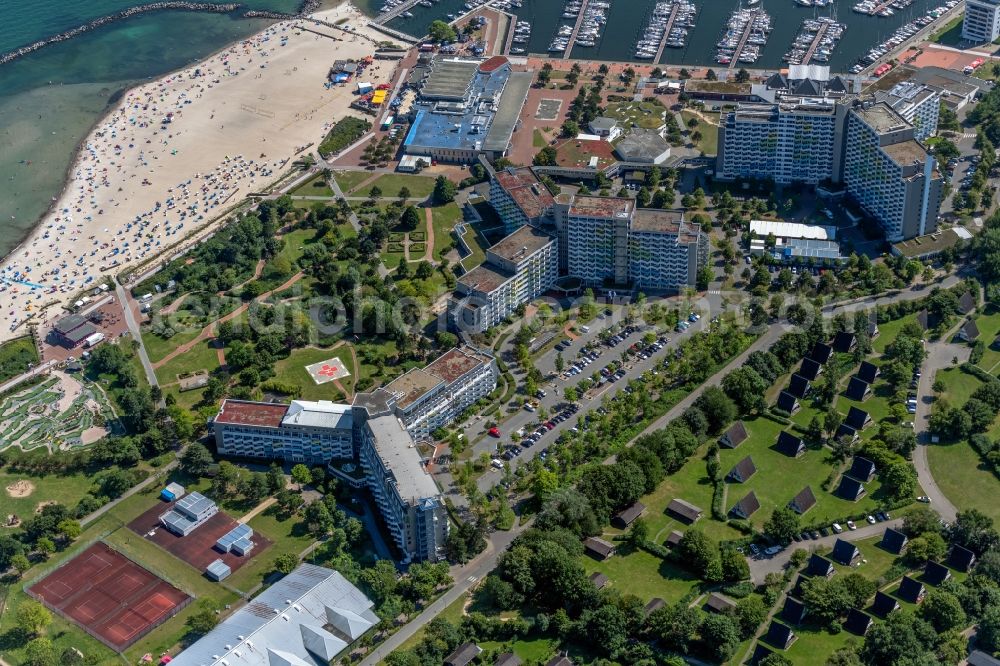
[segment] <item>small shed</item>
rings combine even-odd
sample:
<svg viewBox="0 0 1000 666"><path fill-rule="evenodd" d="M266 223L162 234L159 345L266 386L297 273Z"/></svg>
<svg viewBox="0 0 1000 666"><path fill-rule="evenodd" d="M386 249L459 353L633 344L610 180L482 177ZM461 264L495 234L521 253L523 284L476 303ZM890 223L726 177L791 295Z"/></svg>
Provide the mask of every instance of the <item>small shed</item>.
<svg viewBox="0 0 1000 666"><path fill-rule="evenodd" d="M220 559L217 559L210 564L209 564L206 570L206 575L212 580L218 582L230 576L232 572L230 567Z"/></svg>
<svg viewBox="0 0 1000 666"><path fill-rule="evenodd" d="M494 666L519 666L523 663L519 657L516 654L509 652L500 655L494 663Z"/></svg>
<svg viewBox="0 0 1000 666"><path fill-rule="evenodd" d="M787 431L783 431L779 433L775 447L778 452L790 457L798 457L805 453L806 448L803 440Z"/></svg>
<svg viewBox="0 0 1000 666"><path fill-rule="evenodd" d="M175 482L170 482L165 488L161 490L160 498L168 502L175 501L183 497L186 491L184 487L180 484Z"/></svg>
<svg viewBox="0 0 1000 666"><path fill-rule="evenodd" d="M861 553L854 544L843 539L838 538L835 543L834 548L831 554L831 558L835 561L846 566L851 566L855 561L861 557Z"/></svg>
<svg viewBox="0 0 1000 666"><path fill-rule="evenodd" d="M885 618L893 612L899 609L898 601L893 597L881 591L877 591L872 607L872 612L881 618Z"/></svg>
<svg viewBox="0 0 1000 666"><path fill-rule="evenodd" d="M666 540L667 545L672 547L677 545L680 542L684 535L684 533L678 530L672 530L668 536Z"/></svg>
<svg viewBox="0 0 1000 666"><path fill-rule="evenodd" d="M661 598L655 597L646 604L644 608L644 614L648 616L655 611L662 608L666 605L665 601Z"/></svg>
<svg viewBox="0 0 1000 666"><path fill-rule="evenodd" d="M467 666L471 663L482 653L482 649L476 644L471 642L467 642L460 645L449 655L444 659L444 666Z"/></svg>
<svg viewBox="0 0 1000 666"><path fill-rule="evenodd" d="M738 518L747 519L762 507L754 491L751 491L730 509L730 513Z"/></svg>
<svg viewBox="0 0 1000 666"><path fill-rule="evenodd" d="M748 438L748 434L744 422L741 420L730 426L720 438L719 445L727 448L736 448Z"/></svg>
<svg viewBox="0 0 1000 666"><path fill-rule="evenodd" d="M667 507L667 513L679 519L688 523L693 523L700 519L703 512L700 508L680 498L676 498L671 500Z"/></svg>
<svg viewBox="0 0 1000 666"><path fill-rule="evenodd" d="M892 528L886 528L882 539L879 544L881 548L893 554L900 555L908 543L908 537L903 533Z"/></svg>
<svg viewBox="0 0 1000 666"><path fill-rule="evenodd" d="M795 414L800 409L800 405L796 397L787 391L782 390L779 394L776 404L777 408L789 414Z"/></svg>
<svg viewBox="0 0 1000 666"><path fill-rule="evenodd" d="M926 593L926 589L924 585L918 581L908 576L903 576L900 585L896 592L896 596L910 603L919 604L923 599Z"/></svg>
<svg viewBox="0 0 1000 666"><path fill-rule="evenodd" d="M616 553L616 547L611 543L603 539L596 537L589 537L584 541L585 550L597 559L602 560L608 559Z"/></svg>
<svg viewBox="0 0 1000 666"><path fill-rule="evenodd" d="M610 581L608 577L604 574L600 572L593 572L589 577L589 579L594 586L599 590L603 589L608 585Z"/></svg>
<svg viewBox="0 0 1000 666"><path fill-rule="evenodd" d="M624 529L628 527L643 514L646 508L645 505L637 501L632 505L615 515L612 519L612 524L619 529Z"/></svg>
<svg viewBox="0 0 1000 666"><path fill-rule="evenodd" d="M845 395L851 399L860 402L865 400L870 395L871 391L870 384L862 380L856 376L855 376L850 379L847 389L845 391Z"/></svg>
<svg viewBox="0 0 1000 666"><path fill-rule="evenodd" d="M735 601L728 597L719 593L714 592L710 594L706 603L706 607L710 610L720 613L728 613L734 611L737 605Z"/></svg>
<svg viewBox="0 0 1000 666"><path fill-rule="evenodd" d="M746 456L735 465L728 473L726 479L740 483L746 482L756 473L757 469L753 461L751 456Z"/></svg>
<svg viewBox="0 0 1000 666"><path fill-rule="evenodd" d="M816 504L816 499L810 485L806 485L789 503L789 507L799 514L804 514Z"/></svg>

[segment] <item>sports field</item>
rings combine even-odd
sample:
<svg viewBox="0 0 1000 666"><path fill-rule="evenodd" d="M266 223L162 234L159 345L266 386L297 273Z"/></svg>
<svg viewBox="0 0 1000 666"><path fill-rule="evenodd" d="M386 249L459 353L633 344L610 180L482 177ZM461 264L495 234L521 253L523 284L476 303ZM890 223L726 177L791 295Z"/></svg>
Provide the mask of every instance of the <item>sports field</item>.
<svg viewBox="0 0 1000 666"><path fill-rule="evenodd" d="M101 542L97 542L29 588L28 593L39 599L53 610L78 624L86 631L120 653L162 622L176 614L193 599Z"/></svg>

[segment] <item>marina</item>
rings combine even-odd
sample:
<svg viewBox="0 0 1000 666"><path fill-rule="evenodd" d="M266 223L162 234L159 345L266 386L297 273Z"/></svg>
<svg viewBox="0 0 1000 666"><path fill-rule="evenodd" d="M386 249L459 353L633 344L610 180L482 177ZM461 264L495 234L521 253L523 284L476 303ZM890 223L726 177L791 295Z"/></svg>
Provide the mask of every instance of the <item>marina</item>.
<svg viewBox="0 0 1000 666"><path fill-rule="evenodd" d="M863 0L852 7L853 11L871 16L887 18L894 15L896 11L901 11L912 4L914 0L885 0L880 2L877 0Z"/></svg>
<svg viewBox="0 0 1000 666"><path fill-rule="evenodd" d="M911 38L939 17L955 7L961 0L949 0L945 5L934 7L918 18L901 26L887 39L879 43L858 59L850 68L850 73L859 73L875 63L907 40Z"/></svg>
<svg viewBox="0 0 1000 666"><path fill-rule="evenodd" d="M846 30L846 25L836 22L833 18L823 17L816 19L805 19L798 35L793 43L792 48L784 57L785 62L792 64L809 64L813 62L824 64L829 62L832 52Z"/></svg>
<svg viewBox="0 0 1000 666"><path fill-rule="evenodd" d="M561 58L566 56L577 59L658 64L668 63L695 66L716 66L720 34L725 31L730 14L740 4L735 0L710 5L707 0L687 0L697 11L683 41L668 41L661 53L658 42L652 49L640 49L638 42L643 40L655 14L664 15L656 9L666 0L644 0L612 1L604 14L607 22L601 27L601 35L615 35L617 39L596 39L593 46L578 46L572 33L575 23L583 13L583 0L568 3L563 0L518 0L522 6L508 10L518 19L532 24L525 43L511 44L511 55ZM836 20L845 26L843 35L825 63L837 72L846 72L872 49L886 41L898 29L941 4L943 0L916 0L904 10L886 18L848 11L842 11ZM816 19L817 6L824 7L813 0L810 6L798 4L793 0L762 0L754 6L743 0L742 9L762 8L774 16L775 7L781 6L781 20L773 20L771 32L765 45L759 45L757 60L753 63L739 63L736 67L774 68L784 66L784 57L799 34L804 19ZM429 8L419 4L409 9L415 16L411 20L399 17L389 22L389 26L413 35L423 35L432 20L453 18L468 12L465 0L438 0ZM370 0L370 9L373 15L385 4L385 0ZM663 39L657 31L649 38L654 41ZM549 51L550 46L565 47L560 50ZM569 19L562 16L568 9L571 13ZM851 5L839 5L837 9L846 9ZM680 26L675 18L674 29Z"/></svg>
<svg viewBox="0 0 1000 666"><path fill-rule="evenodd" d="M665 47L684 48L690 29L694 27L698 8L693 3L682 0L669 0L665 2L657 2L647 24L636 45L635 58L642 60L651 59L655 62L659 62L663 54Z"/></svg>
<svg viewBox="0 0 1000 666"><path fill-rule="evenodd" d="M762 47L766 45L771 31L771 17L758 5L748 8L739 7L732 13L717 47L716 62L727 65L731 70L738 64L754 64L759 59Z"/></svg>

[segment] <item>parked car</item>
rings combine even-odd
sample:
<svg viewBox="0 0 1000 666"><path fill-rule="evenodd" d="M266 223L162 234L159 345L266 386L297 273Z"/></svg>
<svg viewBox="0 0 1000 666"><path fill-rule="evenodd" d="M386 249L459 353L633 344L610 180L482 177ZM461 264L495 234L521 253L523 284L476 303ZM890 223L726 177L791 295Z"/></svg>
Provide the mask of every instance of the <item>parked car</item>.
<svg viewBox="0 0 1000 666"><path fill-rule="evenodd" d="M497 438L501 438L501 433L497 427L493 427L489 429L488 434L493 437Z"/></svg>
<svg viewBox="0 0 1000 666"><path fill-rule="evenodd" d="M852 520L848 520L847 522L847 526L849 530L856 530L857 528L856 524Z"/></svg>
<svg viewBox="0 0 1000 666"><path fill-rule="evenodd" d="M837 523L833 523L832 526L833 531L838 534L843 532L844 531L843 527L839 524Z"/></svg>
<svg viewBox="0 0 1000 666"><path fill-rule="evenodd" d="M915 499L919 502L926 503L931 503L931 499L928 496L924 495L923 496L919 496Z"/></svg>
<svg viewBox="0 0 1000 666"><path fill-rule="evenodd" d="M876 522L876 518L872 515L868 515L866 519L869 524L875 524Z"/></svg>

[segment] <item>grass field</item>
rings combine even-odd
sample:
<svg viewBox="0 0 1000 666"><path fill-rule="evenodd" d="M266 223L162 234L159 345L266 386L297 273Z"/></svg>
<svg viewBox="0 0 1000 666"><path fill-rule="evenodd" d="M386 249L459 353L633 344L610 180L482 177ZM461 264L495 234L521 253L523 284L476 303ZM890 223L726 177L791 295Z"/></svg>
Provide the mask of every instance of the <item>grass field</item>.
<svg viewBox="0 0 1000 666"><path fill-rule="evenodd" d="M178 381L178 375L203 370L210 372L219 367L217 350L211 346L209 340L201 340L188 351L177 356L164 365L156 369L156 376L162 384L171 384Z"/></svg>
<svg viewBox="0 0 1000 666"><path fill-rule="evenodd" d="M598 561L586 555L582 555L582 561L587 573L602 572L611 580L610 586L622 593L636 595L646 602L655 597L661 597L669 603L677 601L699 586L700 582L696 577L671 562L662 559L642 550L637 550L624 554L619 554L602 561Z"/></svg>
<svg viewBox="0 0 1000 666"><path fill-rule="evenodd" d="M942 381L946 387L940 398L946 400L954 406L963 406L971 395L982 383L978 378L961 370L957 367L950 367L938 371L934 379Z"/></svg>
<svg viewBox="0 0 1000 666"><path fill-rule="evenodd" d="M299 196L316 196L333 197L333 191L322 174L318 174L289 193L292 197Z"/></svg>
<svg viewBox="0 0 1000 666"><path fill-rule="evenodd" d="M364 171L336 171L334 177L338 185L345 195L349 195L351 190L372 176L374 174Z"/></svg>
<svg viewBox="0 0 1000 666"><path fill-rule="evenodd" d="M996 374L1000 368L1000 352L995 349L992 342L1000 332L1000 313L993 313L981 316L976 319L976 323L980 331L980 339L986 344L986 349L982 359L978 365L991 374Z"/></svg>
<svg viewBox="0 0 1000 666"><path fill-rule="evenodd" d="M945 496L951 500L959 510L976 508L988 515L996 521L1000 523L1000 504L995 499L1000 491L1000 483L992 471L984 468L979 455L968 442L929 445L927 451L930 467L936 482Z"/></svg>
<svg viewBox="0 0 1000 666"><path fill-rule="evenodd" d="M704 112L699 116L688 110L682 110L681 114L685 122L685 129L689 119L694 118L698 120L698 125L693 128L688 128L690 132L699 131L702 136L695 144L696 148L708 155L713 155L717 153L717 148L719 113ZM713 119L715 123L707 122L702 116L707 116Z"/></svg>
<svg viewBox="0 0 1000 666"><path fill-rule="evenodd" d="M899 319L884 323L878 323L879 334L876 338L872 340L872 347L874 351L880 354L884 352L887 347L897 336L904 326L910 323L916 323L916 314L912 314Z"/></svg>
<svg viewBox="0 0 1000 666"><path fill-rule="evenodd" d="M951 20L932 35L930 41L949 46L954 46L963 41L961 37L963 16L959 15Z"/></svg>
<svg viewBox="0 0 1000 666"><path fill-rule="evenodd" d="M384 174L371 184L354 193L353 196L368 196L372 187L376 186L381 189L383 199L397 199L399 191L405 186L410 190L410 201L421 201L429 197L433 190L435 181L433 177L399 174Z"/></svg>
<svg viewBox="0 0 1000 666"><path fill-rule="evenodd" d="M82 473L63 475L31 476L19 473L14 473L4 468L0 473L0 517L4 518L11 512L25 519L34 514L40 502L47 501L55 501L71 508L87 493L93 482L92 478ZM29 496L21 498L12 498L6 488L19 480L26 480L34 485L34 490Z"/></svg>
<svg viewBox="0 0 1000 666"><path fill-rule="evenodd" d="M642 102L616 102L608 104L604 116L616 119L626 130L634 125L644 129L657 129L665 124L664 113L668 110L662 105L644 101Z"/></svg>
<svg viewBox="0 0 1000 666"><path fill-rule="evenodd" d="M340 384L347 390L352 392L356 379L356 373L349 346L345 344L333 349L306 348L294 350L288 358L278 361L275 365L275 379L280 382L297 385L301 388L301 398L307 400L332 400L345 399L350 396L342 396L333 381L318 386L305 370L306 366L336 357L340 358L350 375L339 380Z"/></svg>
<svg viewBox="0 0 1000 666"><path fill-rule="evenodd" d="M0 383L27 371L30 365L36 364L39 359L34 343L29 335L11 340L0 345Z"/></svg>
<svg viewBox="0 0 1000 666"><path fill-rule="evenodd" d="M142 331L142 340L151 362L155 363L162 359L172 352L176 348L198 337L202 329L200 328L181 331L169 338L164 338L151 332L146 327Z"/></svg>
<svg viewBox="0 0 1000 666"><path fill-rule="evenodd" d="M451 233L456 223L462 219L462 212L456 203L450 203L443 206L439 206L432 209L433 229L434 238L433 257L439 260L442 249L453 246L454 242Z"/></svg>

